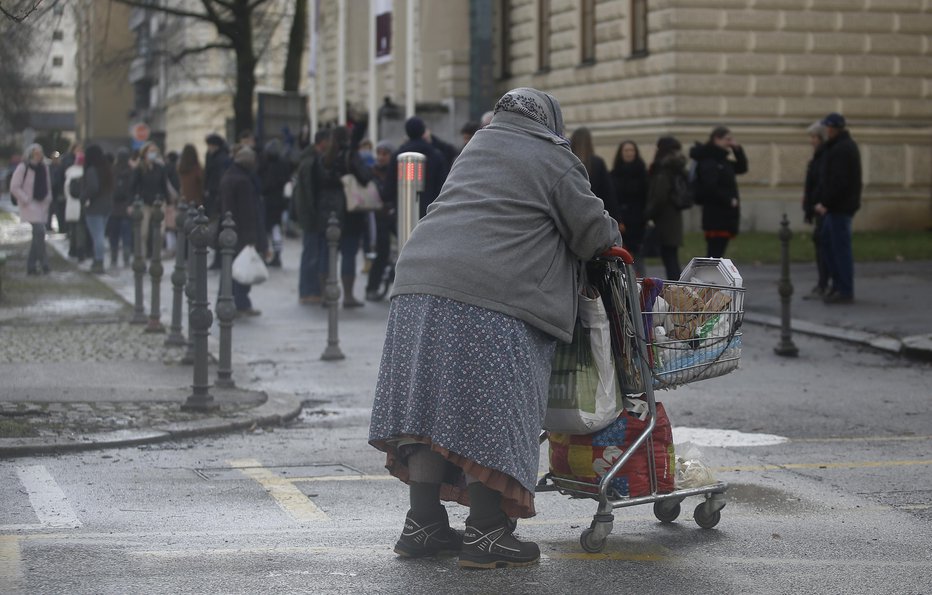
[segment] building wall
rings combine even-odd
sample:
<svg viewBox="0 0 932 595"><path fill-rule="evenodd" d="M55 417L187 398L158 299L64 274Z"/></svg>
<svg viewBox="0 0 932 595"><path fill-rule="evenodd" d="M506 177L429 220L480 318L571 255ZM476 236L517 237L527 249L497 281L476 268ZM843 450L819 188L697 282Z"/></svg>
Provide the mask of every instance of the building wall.
<svg viewBox="0 0 932 595"><path fill-rule="evenodd" d="M592 128L600 153L610 161L620 140L634 138L649 159L657 136L673 134L686 144L705 139L714 125L727 124L749 153L750 172L739 180L742 189L744 229L776 229L782 211L796 216L806 164L810 154L805 127L832 110L844 113L862 150L865 187L864 205L854 224L858 228L924 228L932 226L932 170L932 4L918 0L874 2L855 0L649 0L649 55L639 58L631 56L630 0L601 0L596 3L596 61L592 66L580 65L579 38L580 6L573 0L551 0L550 71L537 72L538 0L511 1L510 77L500 81L499 91L525 85L546 89L560 99L569 132L580 125Z"/></svg>
<svg viewBox="0 0 932 595"><path fill-rule="evenodd" d="M30 109L33 126L38 129L54 129L70 135L74 133L73 122L75 111L75 86L77 78L77 53L76 20L74 11L60 3L27 24L30 28L29 35L34 51L30 53L25 70L36 90L35 104ZM68 127L64 128L59 125L64 119L69 121ZM55 114L51 118L42 114Z"/></svg>
<svg viewBox="0 0 932 595"><path fill-rule="evenodd" d="M129 115L132 105L132 89L127 80L130 57L133 51L133 38L128 26L130 11L128 6L109 0L81 0L75 7L78 48L76 92L77 102L77 137L86 141L102 143L107 151L129 144Z"/></svg>

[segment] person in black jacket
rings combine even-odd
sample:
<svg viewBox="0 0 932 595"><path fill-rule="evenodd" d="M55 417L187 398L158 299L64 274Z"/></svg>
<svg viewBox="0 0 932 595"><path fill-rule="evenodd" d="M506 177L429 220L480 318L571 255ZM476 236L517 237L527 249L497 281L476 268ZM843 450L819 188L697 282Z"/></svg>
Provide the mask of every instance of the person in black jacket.
<svg viewBox="0 0 932 595"><path fill-rule="evenodd" d="M815 213L822 216L822 249L832 282L832 290L823 298L826 304L847 304L853 302L854 290L853 256L851 242L852 218L860 206L862 186L862 171L859 149L846 127L845 117L838 113L830 113L821 121L827 131L827 140L822 158L817 196L818 201L814 208Z"/></svg>
<svg viewBox="0 0 932 595"><path fill-rule="evenodd" d="M587 128L581 127L573 132L570 138L570 146L571 150L583 164L589 178L592 192L603 201L605 208L614 219L618 221L615 214L618 210L615 200L612 183L605 161L594 153L594 148L591 133Z"/></svg>
<svg viewBox="0 0 932 595"><path fill-rule="evenodd" d="M624 246L635 258L635 268L639 276L645 276L644 258L642 247L644 241L646 220L644 215L648 193L648 174L646 165L641 156L637 144L631 140L625 140L619 144L614 160L611 175L615 199L614 203L618 213L609 210L609 214L620 223Z"/></svg>
<svg viewBox="0 0 932 595"><path fill-rule="evenodd" d="M730 130L725 127L717 127L712 132L706 144L696 144L690 151L690 157L697 162L697 189L695 202L703 206L702 225L707 245L707 258L723 258L729 241L738 234L740 215L740 200L736 176L748 172L748 160L742 148L735 140ZM728 158L733 154L734 160Z"/></svg>
<svg viewBox="0 0 932 595"><path fill-rule="evenodd" d="M807 166L802 205L804 213L805 223L814 224L812 238L815 250L815 257L818 273L818 280L816 285L809 294L803 296L803 300L822 299L828 292L828 271L821 246L822 216L815 212L816 196L819 184L820 171L826 137L826 128L822 125L820 120L808 127L809 140L813 148L813 155Z"/></svg>
<svg viewBox="0 0 932 595"><path fill-rule="evenodd" d="M649 172L649 190L645 213L647 218L654 223L654 230L660 249L661 258L664 265L666 279L675 280L680 279L681 271L678 256L679 247L683 245L683 222L682 211L676 208L674 201L674 193L685 186L686 168L686 158L682 155L682 144L675 137L665 136L657 140L657 148Z"/></svg>
<svg viewBox="0 0 932 595"><path fill-rule="evenodd" d="M253 246L260 255L267 253L267 242L265 230L261 224L263 218L260 213L261 202L253 182L253 177L256 166L256 154L250 147L242 146L235 151L232 165L227 170L221 179L219 189L219 205L224 213L230 212L236 227L237 240L236 251L237 256L246 246ZM241 284L233 278L232 285L234 303L238 316L259 316L261 312L253 308L249 295L251 286Z"/></svg>
<svg viewBox="0 0 932 595"><path fill-rule="evenodd" d="M448 172L446 161L442 153L433 146L431 142L425 139L426 126L422 119L414 115L405 122L405 129L409 140L402 144L393 158L389 172L389 178L385 183L386 195L382 201L397 205L397 155L407 152L417 152L426 156L424 189L420 196L419 209L419 216L423 218L429 206L438 196L446 179Z"/></svg>
<svg viewBox="0 0 932 595"><path fill-rule="evenodd" d="M277 139L273 139L265 145L264 158L259 168L259 177L261 184L262 195L265 205L265 216L266 230L271 237L274 254L268 265L272 267L282 267L281 254L283 246L282 217L286 207L286 200L284 196L284 189L291 177L292 169L290 161L282 157L281 143Z"/></svg>
<svg viewBox="0 0 932 595"><path fill-rule="evenodd" d="M129 150L122 147L117 151L116 162L113 167L113 200L110 220L111 224L109 240L110 246L110 266L116 268L121 241L124 266L130 266L133 252L133 237L132 220L130 211L133 199L131 191L134 175L134 171L129 162Z"/></svg>

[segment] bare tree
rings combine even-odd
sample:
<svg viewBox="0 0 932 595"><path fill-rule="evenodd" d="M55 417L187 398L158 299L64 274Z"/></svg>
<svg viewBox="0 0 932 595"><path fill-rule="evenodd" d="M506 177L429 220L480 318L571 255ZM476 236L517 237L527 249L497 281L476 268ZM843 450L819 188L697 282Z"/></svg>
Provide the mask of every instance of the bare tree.
<svg viewBox="0 0 932 595"><path fill-rule="evenodd" d="M0 22L0 91L0 126L20 130L28 124L28 107L33 101L34 91L25 67L30 46L29 42L31 27L24 21L35 13L40 3L38 0L21 0L12 2L8 1L0 1L0 12L4 17Z"/></svg>
<svg viewBox="0 0 932 595"><path fill-rule="evenodd" d="M254 129L253 97L256 85L255 71L259 56L254 44L254 33L256 21L261 21L262 6L271 0L199 0L199 9L184 8L196 4L193 0L172 5L153 3L149 0L115 0L126 5L213 24L223 41L184 48L171 56L175 61L180 60L187 56L217 49L233 50L236 62L236 84L233 103L236 131L250 130Z"/></svg>
<svg viewBox="0 0 932 595"><path fill-rule="evenodd" d="M298 91L301 77L301 68L307 28L308 6L307 0L296 0L292 25L290 30L288 48L283 80L283 91Z"/></svg>
<svg viewBox="0 0 932 595"><path fill-rule="evenodd" d="M6 18L14 22L18 23L22 22L37 10L43 0L33 0L25 1L21 0L10 2L11 1L4 2L0 1L0 13Z"/></svg>

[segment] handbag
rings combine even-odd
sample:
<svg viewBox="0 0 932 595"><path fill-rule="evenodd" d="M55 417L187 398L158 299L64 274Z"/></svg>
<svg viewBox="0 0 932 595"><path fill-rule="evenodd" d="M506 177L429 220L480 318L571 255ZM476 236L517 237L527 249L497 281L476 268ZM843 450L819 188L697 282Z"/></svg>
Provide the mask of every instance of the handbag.
<svg viewBox="0 0 932 595"><path fill-rule="evenodd" d="M248 245L241 250L232 263L232 278L242 285L253 285L260 284L268 279L269 275L266 265L253 246Z"/></svg>
<svg viewBox="0 0 932 595"><path fill-rule="evenodd" d="M578 315L571 344L558 344L553 358L546 413L543 425L545 430L572 434L587 434L598 431L612 423L624 409L624 398L617 377L611 345L610 324L607 311L596 289L583 280L578 296Z"/></svg>
<svg viewBox="0 0 932 595"><path fill-rule="evenodd" d="M377 185L372 179L365 185L359 183L356 177L353 173L348 173L340 177L342 183L346 200L346 212L355 212L374 211L383 209L383 203ZM349 163L349 155L347 158L347 169L350 170Z"/></svg>

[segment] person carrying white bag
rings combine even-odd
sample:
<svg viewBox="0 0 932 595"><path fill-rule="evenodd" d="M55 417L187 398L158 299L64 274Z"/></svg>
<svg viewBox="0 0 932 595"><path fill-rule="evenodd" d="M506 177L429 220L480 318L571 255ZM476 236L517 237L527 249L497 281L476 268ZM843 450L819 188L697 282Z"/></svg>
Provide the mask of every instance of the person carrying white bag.
<svg viewBox="0 0 932 595"><path fill-rule="evenodd" d="M233 164L228 168L221 179L219 191L222 213L230 212L236 226L237 242L236 249L237 255L233 264L232 292L237 316L257 316L262 313L253 307L249 294L252 285L260 283L268 278L268 272L261 256L267 252L268 246L260 200L255 182L256 156L254 150L247 146L242 146L234 150Z"/></svg>

